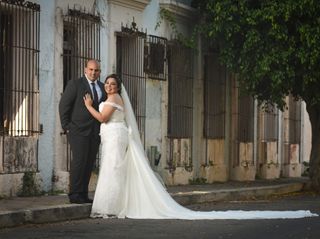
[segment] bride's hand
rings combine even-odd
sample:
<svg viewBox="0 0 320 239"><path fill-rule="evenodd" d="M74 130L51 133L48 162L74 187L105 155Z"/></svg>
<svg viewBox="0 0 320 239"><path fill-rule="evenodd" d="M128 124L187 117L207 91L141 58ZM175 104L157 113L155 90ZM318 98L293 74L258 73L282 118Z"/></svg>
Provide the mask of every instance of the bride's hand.
<svg viewBox="0 0 320 239"><path fill-rule="evenodd" d="M92 106L93 101L90 94L88 93L86 93L84 97L83 97L85 105L87 106L85 107L89 107Z"/></svg>

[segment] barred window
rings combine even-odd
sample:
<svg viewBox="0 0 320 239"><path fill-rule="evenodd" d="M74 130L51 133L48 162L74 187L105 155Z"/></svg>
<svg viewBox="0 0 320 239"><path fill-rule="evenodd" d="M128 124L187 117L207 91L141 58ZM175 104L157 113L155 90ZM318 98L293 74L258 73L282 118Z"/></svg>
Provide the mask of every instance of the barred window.
<svg viewBox="0 0 320 239"><path fill-rule="evenodd" d="M220 139L224 138L225 134L225 103L226 97L225 93L226 73L226 68L220 65L217 59L217 55L215 54L213 55L209 55L205 57L205 65L204 94L204 137L214 139Z"/></svg>
<svg viewBox="0 0 320 239"><path fill-rule="evenodd" d="M167 41L166 38L158 37L159 36L147 35L147 40L144 47L144 72L149 75L147 76L150 78L158 80L165 80L166 78L165 72L166 50L166 45Z"/></svg>
<svg viewBox="0 0 320 239"><path fill-rule="evenodd" d="M39 83L38 79L39 73L39 45L40 13L40 5L29 2L21 1L6 1L0 0L0 65L2 69L0 71L0 115L1 119L0 134L14 136L31 136L40 132L39 117Z"/></svg>
<svg viewBox="0 0 320 239"><path fill-rule="evenodd" d="M132 31L131 28L123 27L121 32L117 32L117 49L116 53L117 57L117 73L121 78L125 86L133 108L136 117L139 130L142 141L144 143L145 133L146 107L146 77L144 71L144 48L146 39L146 35L142 32Z"/></svg>
<svg viewBox="0 0 320 239"><path fill-rule="evenodd" d="M168 43L168 69L169 91L169 98L168 121L168 137L177 138L187 138L192 137L193 101L193 53L192 49L186 47L177 41L173 40Z"/></svg>
<svg viewBox="0 0 320 239"><path fill-rule="evenodd" d="M265 141L277 141L279 136L279 109L274 106L268 106L267 108L263 106L263 109L260 109L260 121L261 125L260 132L260 140Z"/></svg>
<svg viewBox="0 0 320 239"><path fill-rule="evenodd" d="M299 144L301 140L300 141L301 135L301 101L299 100L295 100L294 97L290 96L289 97L289 102L288 106L289 110L289 143L295 144Z"/></svg>
<svg viewBox="0 0 320 239"><path fill-rule="evenodd" d="M68 13L64 17L63 42L63 80L64 88L69 80L78 78L83 75L83 71L86 63L89 59L95 59L100 61L100 17L90 13L87 13L81 10L68 9Z"/></svg>
<svg viewBox="0 0 320 239"><path fill-rule="evenodd" d="M250 96L245 96L243 95L239 97L238 112L238 140L242 142L253 142L254 134L254 99Z"/></svg>

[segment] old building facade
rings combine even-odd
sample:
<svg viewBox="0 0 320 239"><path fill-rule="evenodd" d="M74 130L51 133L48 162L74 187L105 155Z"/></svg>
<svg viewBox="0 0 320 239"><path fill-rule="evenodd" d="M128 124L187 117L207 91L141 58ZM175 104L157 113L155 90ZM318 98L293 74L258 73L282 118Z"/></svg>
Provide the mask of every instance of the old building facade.
<svg viewBox="0 0 320 239"><path fill-rule="evenodd" d="M192 35L192 26L197 20L197 13L188 0L37 0L30 1L0 0L0 64L2 68L0 75L0 112L2 120L0 147L0 196L12 196L19 193L26 172L33 172L36 176L36 182L43 191L58 190L68 192L69 170L71 155L67 140L61 129L58 112L59 99L69 79L81 77L86 59L94 58L100 60L102 71L100 80L110 73L116 73L120 75L128 91L136 116L142 140L152 168L159 173L167 185L201 182L211 183L238 180L274 179L281 177L300 177L302 173L302 161L308 161L309 146L309 124L303 102L295 102L288 96L288 109L283 112L276 109L264 112L252 98L240 94L235 76L219 64L216 52L206 45L205 41L199 37L196 49L188 48L177 40L177 31L187 36ZM94 190L99 164L98 154L95 171L92 176L90 189ZM174 28L169 19L160 17L161 8L176 20Z"/></svg>

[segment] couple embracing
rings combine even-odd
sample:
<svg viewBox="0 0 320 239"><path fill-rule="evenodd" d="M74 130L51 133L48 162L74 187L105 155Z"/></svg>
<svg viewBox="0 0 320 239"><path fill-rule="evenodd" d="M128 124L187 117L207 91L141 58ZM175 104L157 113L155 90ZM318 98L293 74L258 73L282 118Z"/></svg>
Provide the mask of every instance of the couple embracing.
<svg viewBox="0 0 320 239"><path fill-rule="evenodd" d="M296 211L213 211L205 212L189 210L175 202L154 173L150 166L142 145L134 113L129 98L120 78L114 74L108 75L103 83L98 80L100 73L100 64L94 59L87 61L84 71L84 76L78 79L70 80L62 96L59 106L59 111L62 128L66 132L72 153L72 158L70 172L70 184L69 199L70 203L92 203L91 217L99 217L106 218L111 217L145 219L185 219L189 220L206 219L261 219L284 218L296 218L316 216L309 211L302 210ZM101 160L98 179L93 201L88 196L88 187L91 173L100 143L101 137Z"/></svg>

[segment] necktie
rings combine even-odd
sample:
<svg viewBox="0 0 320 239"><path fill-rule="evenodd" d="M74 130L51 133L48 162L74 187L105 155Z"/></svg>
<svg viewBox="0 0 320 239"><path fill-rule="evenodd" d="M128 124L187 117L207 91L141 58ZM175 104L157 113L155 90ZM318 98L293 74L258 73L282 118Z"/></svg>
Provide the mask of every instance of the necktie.
<svg viewBox="0 0 320 239"><path fill-rule="evenodd" d="M95 87L95 83L91 83L92 87L93 95L93 103L96 108L98 105L98 96L97 91Z"/></svg>

